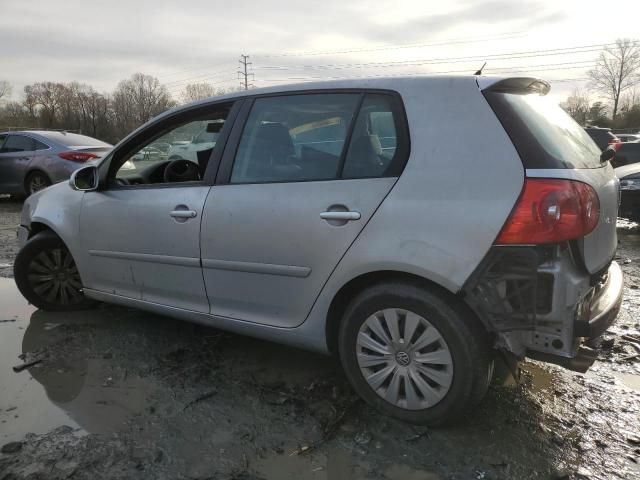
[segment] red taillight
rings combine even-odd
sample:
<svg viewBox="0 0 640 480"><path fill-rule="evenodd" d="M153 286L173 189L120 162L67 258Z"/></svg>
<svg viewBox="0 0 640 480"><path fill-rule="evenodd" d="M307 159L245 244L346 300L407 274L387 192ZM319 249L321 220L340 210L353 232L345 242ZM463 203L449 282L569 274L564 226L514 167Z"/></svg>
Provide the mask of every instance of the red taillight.
<svg viewBox="0 0 640 480"><path fill-rule="evenodd" d="M593 231L598 224L600 207L597 194L592 187L582 182L560 179L526 179L522 193L509 218L496 239L495 244L540 244L555 243L575 239L586 235Z"/></svg>
<svg viewBox="0 0 640 480"><path fill-rule="evenodd" d="M610 147L614 149L613 150L617 152L619 150L623 143L618 138L617 141L611 141L609 144Z"/></svg>
<svg viewBox="0 0 640 480"><path fill-rule="evenodd" d="M67 152L62 152L58 154L59 157L68 160L82 163L87 161L91 159L98 158L98 156L92 153L84 152L69 151Z"/></svg>

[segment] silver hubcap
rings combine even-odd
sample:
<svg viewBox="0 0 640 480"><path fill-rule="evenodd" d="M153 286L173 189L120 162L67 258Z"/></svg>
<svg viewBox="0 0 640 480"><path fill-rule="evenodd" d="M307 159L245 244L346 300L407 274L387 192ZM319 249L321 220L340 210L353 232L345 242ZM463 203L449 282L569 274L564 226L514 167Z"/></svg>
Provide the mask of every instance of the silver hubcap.
<svg viewBox="0 0 640 480"><path fill-rule="evenodd" d="M357 337L357 360L363 376L371 388L380 396L390 403L403 409L416 410L432 407L445 397L450 388L453 378L453 362L449 348L438 330L424 318L408 310L392 308L379 311L372 315L362 324Z"/></svg>
<svg viewBox="0 0 640 480"><path fill-rule="evenodd" d="M79 274L69 250L58 248L40 252L31 262L28 269L28 278L34 292L51 304L68 305L78 303L83 300L82 286Z"/></svg>
<svg viewBox="0 0 640 480"><path fill-rule="evenodd" d="M31 178L30 185L30 193L34 193L46 187L47 185L47 181L43 177L39 175L36 175Z"/></svg>

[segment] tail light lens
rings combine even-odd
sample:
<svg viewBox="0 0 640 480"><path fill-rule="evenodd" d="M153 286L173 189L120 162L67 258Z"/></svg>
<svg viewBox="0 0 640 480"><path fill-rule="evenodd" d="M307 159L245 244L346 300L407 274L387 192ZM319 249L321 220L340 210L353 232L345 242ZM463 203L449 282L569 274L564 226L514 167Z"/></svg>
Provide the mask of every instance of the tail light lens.
<svg viewBox="0 0 640 480"><path fill-rule="evenodd" d="M62 152L58 154L59 157L68 160L76 162L83 163L91 159L98 158L98 156L92 153L86 152L69 151L67 152Z"/></svg>
<svg viewBox="0 0 640 480"><path fill-rule="evenodd" d="M522 193L509 218L496 239L495 244L503 245L508 244L539 244L556 243L582 237L593 231L598 224L600 209L599 199L594 189L590 186L582 182L560 179L526 179Z"/></svg>

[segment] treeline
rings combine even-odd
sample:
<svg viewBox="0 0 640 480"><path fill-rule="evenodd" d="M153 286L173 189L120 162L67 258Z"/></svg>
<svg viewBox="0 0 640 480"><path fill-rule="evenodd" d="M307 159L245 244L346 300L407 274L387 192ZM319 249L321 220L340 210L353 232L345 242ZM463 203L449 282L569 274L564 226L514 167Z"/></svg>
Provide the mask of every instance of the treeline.
<svg viewBox="0 0 640 480"><path fill-rule="evenodd" d="M561 105L565 111L571 115L578 123L584 126L588 125L592 126L609 127L615 130L635 132L640 131L640 96L637 91L633 91L622 97L615 119L610 114L611 110L609 106L601 101L592 99L588 91L580 89L576 89Z"/></svg>
<svg viewBox="0 0 640 480"><path fill-rule="evenodd" d="M51 82L40 82L25 86L22 100L7 101L0 104L0 131L9 128L35 128L62 129L79 132L114 144L139 126L168 109L178 104L225 93L224 89L217 89L205 83L187 85L177 100L173 98L165 86L161 84L157 78L137 72L129 78L121 81L112 93L101 93L89 85L76 82L65 83ZM0 100L10 92L10 86L5 82L0 82Z"/></svg>
<svg viewBox="0 0 640 480"><path fill-rule="evenodd" d="M610 127L614 129L640 131L640 43L634 40L626 39L619 39L613 46L605 48L598 56L595 67L588 72L589 80L586 89L576 89L561 105L577 122L584 126L588 125L604 127Z"/></svg>

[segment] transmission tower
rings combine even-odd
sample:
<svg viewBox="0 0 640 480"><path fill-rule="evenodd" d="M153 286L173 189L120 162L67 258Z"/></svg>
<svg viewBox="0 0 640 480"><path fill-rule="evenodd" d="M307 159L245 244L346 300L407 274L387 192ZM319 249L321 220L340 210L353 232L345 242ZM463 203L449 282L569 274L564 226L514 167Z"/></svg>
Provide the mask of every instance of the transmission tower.
<svg viewBox="0 0 640 480"><path fill-rule="evenodd" d="M248 70L249 66L253 63L248 61L250 55L241 55L239 61L240 67L238 71L238 78L241 80L240 85L246 90L247 90L254 85L248 81L250 76L253 81L255 78L254 73L250 73Z"/></svg>

